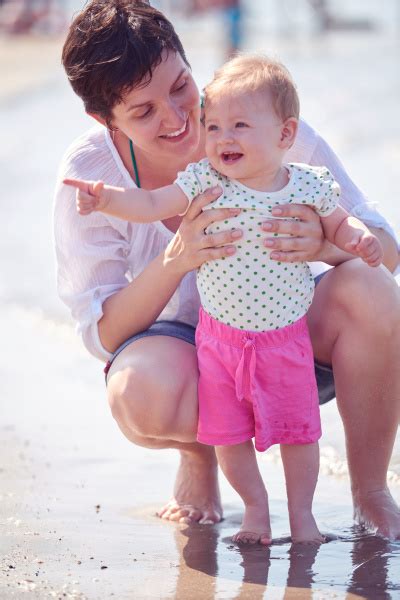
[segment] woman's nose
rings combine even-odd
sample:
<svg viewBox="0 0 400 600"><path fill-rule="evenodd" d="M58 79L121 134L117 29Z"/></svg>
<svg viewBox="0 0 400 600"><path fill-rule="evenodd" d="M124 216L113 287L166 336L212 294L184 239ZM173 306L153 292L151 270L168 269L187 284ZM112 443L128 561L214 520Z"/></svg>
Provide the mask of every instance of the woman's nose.
<svg viewBox="0 0 400 600"><path fill-rule="evenodd" d="M173 128L175 127L178 128L182 127L183 124L186 119L187 115L182 107L173 103L168 103L165 107L163 113L163 118L162 120L164 127Z"/></svg>

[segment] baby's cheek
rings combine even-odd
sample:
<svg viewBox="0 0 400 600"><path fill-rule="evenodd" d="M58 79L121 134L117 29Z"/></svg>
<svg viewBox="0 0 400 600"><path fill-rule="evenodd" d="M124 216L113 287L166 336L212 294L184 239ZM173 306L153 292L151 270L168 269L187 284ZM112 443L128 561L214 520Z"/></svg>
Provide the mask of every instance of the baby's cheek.
<svg viewBox="0 0 400 600"><path fill-rule="evenodd" d="M213 144L206 145L205 149L206 151L206 155L211 165L215 170L220 171L220 168L218 164L218 154L216 148L217 147Z"/></svg>
<svg viewBox="0 0 400 600"><path fill-rule="evenodd" d="M214 153L215 151L215 145L209 135L206 132L205 137L205 149L207 156Z"/></svg>

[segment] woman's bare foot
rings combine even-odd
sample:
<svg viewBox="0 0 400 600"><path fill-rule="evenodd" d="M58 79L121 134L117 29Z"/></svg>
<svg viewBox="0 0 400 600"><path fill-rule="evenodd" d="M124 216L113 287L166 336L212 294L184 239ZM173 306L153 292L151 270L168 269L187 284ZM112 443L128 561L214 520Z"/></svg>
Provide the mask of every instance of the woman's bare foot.
<svg viewBox="0 0 400 600"><path fill-rule="evenodd" d="M235 543L242 544L254 544L259 543L263 545L270 545L272 540L268 505L263 504L256 506L246 506L243 521L240 530L231 538Z"/></svg>
<svg viewBox="0 0 400 600"><path fill-rule="evenodd" d="M325 542L325 539L319 531L312 513L310 510L297 510L290 514L290 524L292 543L307 543L320 544Z"/></svg>
<svg viewBox="0 0 400 600"><path fill-rule="evenodd" d="M214 448L195 444L195 451L181 451L181 462L177 474L174 489L174 496L157 514L160 518L181 523L198 522L202 524L213 524L219 522L222 517L222 509L218 484L218 468Z"/></svg>
<svg viewBox="0 0 400 600"><path fill-rule="evenodd" d="M400 510L387 488L373 491L365 494L354 495L354 515L357 522L364 526L373 530L379 535L392 540L396 540L400 539Z"/></svg>

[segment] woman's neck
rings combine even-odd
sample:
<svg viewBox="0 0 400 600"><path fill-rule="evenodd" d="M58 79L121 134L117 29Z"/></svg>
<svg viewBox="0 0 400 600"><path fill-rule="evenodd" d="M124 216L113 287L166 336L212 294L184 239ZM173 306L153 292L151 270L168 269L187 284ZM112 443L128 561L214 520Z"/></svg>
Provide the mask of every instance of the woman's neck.
<svg viewBox="0 0 400 600"><path fill-rule="evenodd" d="M203 132L202 132L198 148L189 156L179 156L172 154L168 157L158 157L151 156L140 150L140 148L134 148L139 175L141 187L145 189L153 189L171 184L176 178L178 172L183 171L190 162L196 162L205 156ZM133 181L136 181L129 144L129 140L125 135L120 132L116 132L114 136L114 144L125 167L132 177Z"/></svg>

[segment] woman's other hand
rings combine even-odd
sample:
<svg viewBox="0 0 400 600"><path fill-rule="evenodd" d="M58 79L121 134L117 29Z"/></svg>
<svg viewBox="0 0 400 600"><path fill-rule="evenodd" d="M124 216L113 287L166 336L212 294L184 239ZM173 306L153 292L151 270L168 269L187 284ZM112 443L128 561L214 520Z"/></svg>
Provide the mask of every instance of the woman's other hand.
<svg viewBox="0 0 400 600"><path fill-rule="evenodd" d="M199 195L192 203L182 221L174 237L166 249L166 260L175 260L180 269L185 273L197 268L204 262L233 255L236 251L235 243L244 233L239 229L230 229L213 234L206 234L205 231L209 225L215 222L226 220L240 214L240 209L224 208L203 211L204 207L219 197L222 192L221 188L214 187Z"/></svg>
<svg viewBox="0 0 400 600"><path fill-rule="evenodd" d="M325 245L325 240L322 225L319 217L315 211L309 206L294 204L285 204L272 209L272 215L277 218L265 220L261 227L263 231L270 234L264 241L264 245L271 250L271 259L276 261L287 262L297 262L304 261L311 262L325 259L324 249ZM275 232L286 237L274 237Z"/></svg>

